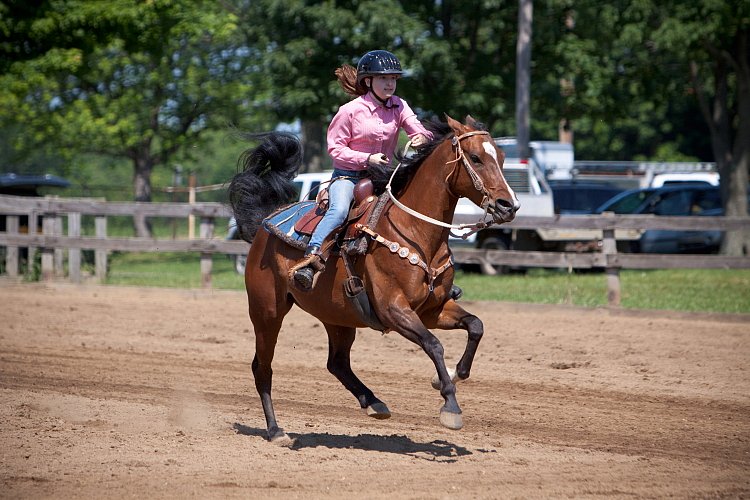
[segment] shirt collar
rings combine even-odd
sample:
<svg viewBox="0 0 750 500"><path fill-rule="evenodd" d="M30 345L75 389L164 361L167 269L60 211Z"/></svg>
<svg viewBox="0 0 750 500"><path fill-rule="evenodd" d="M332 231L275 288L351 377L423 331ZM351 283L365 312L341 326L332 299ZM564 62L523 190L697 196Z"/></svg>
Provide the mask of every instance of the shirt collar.
<svg viewBox="0 0 750 500"><path fill-rule="evenodd" d="M390 109L395 108L399 106L399 101L393 96L389 98L390 108L387 108L369 92L362 96L363 100L371 111L375 111L379 107L386 109Z"/></svg>

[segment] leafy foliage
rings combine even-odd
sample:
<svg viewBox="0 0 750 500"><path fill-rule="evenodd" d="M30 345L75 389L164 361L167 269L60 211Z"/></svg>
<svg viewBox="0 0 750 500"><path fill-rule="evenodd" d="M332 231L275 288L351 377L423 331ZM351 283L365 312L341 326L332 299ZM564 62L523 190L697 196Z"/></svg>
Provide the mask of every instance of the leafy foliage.
<svg viewBox="0 0 750 500"><path fill-rule="evenodd" d="M16 150L29 152L52 145L57 154L69 159L83 152L125 158L133 163L136 177L143 180L135 199L150 199L150 174L153 166L167 163L178 152L189 152L188 147L199 144L203 131L233 123L264 121L261 113L249 120L245 114L253 105L253 81L258 79L258 73L252 70L253 50L235 42L236 18L211 2L161 1L138 3L124 1L104 2L79 2L70 0L40 4L39 9L31 13L16 5L11 5L10 17L16 14L27 22L13 24L12 37L2 45L12 62L6 65L0 79L0 116L7 127L21 127L25 133L14 136Z"/></svg>
<svg viewBox="0 0 750 500"><path fill-rule="evenodd" d="M365 51L380 47L397 53L408 73L397 89L423 117L472 114L497 135L514 135L517 1L502 0L473 2L410 0L345 0L336 2L305 0L168 0L95 2L78 0L10 0L0 6L0 150L6 159L3 169L56 172L93 179L99 175L82 175L88 164L105 172L131 168L132 175L111 175L112 179L132 178L136 199L150 199L152 170L157 183L169 182L175 162L207 179L228 178L243 145L228 140L230 124L241 129L267 131L280 122L301 121L307 163L325 164L324 130L333 113L347 98L334 81L333 70L344 62L354 64ZM561 121L572 124L579 159L718 160L726 169L723 184L741 187L727 191L727 199L745 200L750 122L750 71L748 67L750 4L743 0L655 1L538 0L534 2L531 99L532 139L556 139Z"/></svg>

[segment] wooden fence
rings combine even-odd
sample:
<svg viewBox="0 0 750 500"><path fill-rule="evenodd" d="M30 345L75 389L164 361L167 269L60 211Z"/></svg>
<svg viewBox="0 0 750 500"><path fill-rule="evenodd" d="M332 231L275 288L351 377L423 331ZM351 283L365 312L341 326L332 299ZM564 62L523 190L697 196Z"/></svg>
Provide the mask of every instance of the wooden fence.
<svg viewBox="0 0 750 500"><path fill-rule="evenodd" d="M11 278L19 275L19 248L28 248L27 262L32 263L36 252L41 252L41 272L43 281L63 276L65 250L68 257L68 280L81 282L81 250L87 249L95 251L95 277L102 282L106 277L107 253L112 251L161 252L200 252L201 283L204 288L211 288L212 255L246 255L249 246L246 242L224 240L224 233L216 235L216 220L231 217L227 206L219 203L153 203L107 202L88 199L36 198L0 196L0 216L6 217L6 231L0 233L0 247L6 247L6 272ZM647 229L698 230L712 229L729 231L750 228L750 217L682 217L618 216L606 214L597 216L519 217L504 227L523 229L553 229L596 230L602 233L602 251L594 253L554 252L531 252L454 248L454 256L457 263L469 263L531 267L564 268L604 268L607 280L609 305L620 305L619 269L702 268L750 268L750 257L732 257L717 255L670 255L616 253L615 230ZM194 217L200 220L199 239L112 238L107 235L107 216L135 216L185 218ZM81 235L81 220L83 215L95 217L95 236ZM21 217L29 218L25 233L20 226ZM63 234L63 217L67 217L67 235ZM41 217L42 233L36 232Z"/></svg>

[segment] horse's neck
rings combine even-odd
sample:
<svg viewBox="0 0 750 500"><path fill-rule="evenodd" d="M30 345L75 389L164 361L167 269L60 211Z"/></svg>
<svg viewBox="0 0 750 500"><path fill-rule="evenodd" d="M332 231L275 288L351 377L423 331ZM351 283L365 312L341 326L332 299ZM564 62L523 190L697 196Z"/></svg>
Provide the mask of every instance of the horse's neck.
<svg viewBox="0 0 750 500"><path fill-rule="evenodd" d="M427 165L422 165L411 180L399 199L401 203L425 216L448 223L452 221L457 201L446 189L445 175L441 173L437 175L433 173L442 169L434 169ZM399 232L418 243L424 252L434 254L439 248L447 243L448 231L442 227L418 218L403 211L397 207L393 206L390 210L392 221L397 223Z"/></svg>

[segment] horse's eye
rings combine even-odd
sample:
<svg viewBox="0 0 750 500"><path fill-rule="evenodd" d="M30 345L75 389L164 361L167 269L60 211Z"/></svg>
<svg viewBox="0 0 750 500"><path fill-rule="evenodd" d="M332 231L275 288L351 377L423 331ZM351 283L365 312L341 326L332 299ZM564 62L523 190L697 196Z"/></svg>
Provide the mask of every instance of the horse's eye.
<svg viewBox="0 0 750 500"><path fill-rule="evenodd" d="M470 157L471 161L476 164L477 163L481 163L481 161L479 157L475 154L471 154Z"/></svg>

